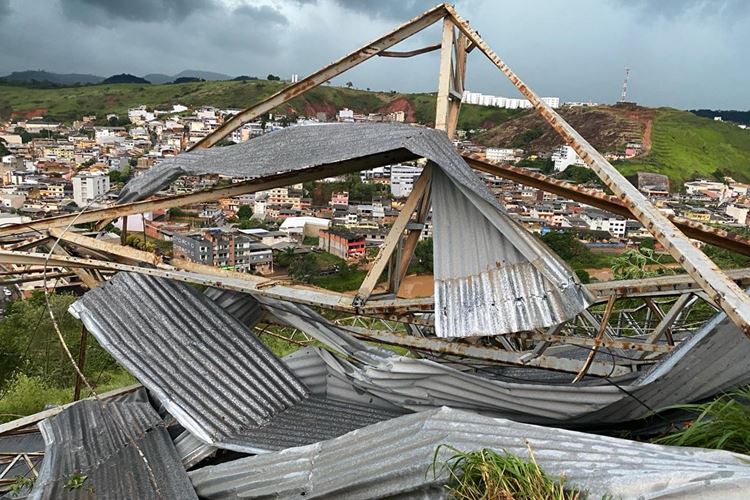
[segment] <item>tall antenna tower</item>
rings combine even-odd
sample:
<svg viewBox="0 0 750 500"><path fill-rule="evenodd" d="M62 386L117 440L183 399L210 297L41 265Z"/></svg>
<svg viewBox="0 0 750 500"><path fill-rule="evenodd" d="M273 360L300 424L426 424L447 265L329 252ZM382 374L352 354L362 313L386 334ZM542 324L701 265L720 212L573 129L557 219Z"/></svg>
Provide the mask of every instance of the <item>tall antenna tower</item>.
<svg viewBox="0 0 750 500"><path fill-rule="evenodd" d="M619 102L626 102L627 92L628 81L629 79L630 68L626 67L625 70L623 85L621 96Z"/></svg>

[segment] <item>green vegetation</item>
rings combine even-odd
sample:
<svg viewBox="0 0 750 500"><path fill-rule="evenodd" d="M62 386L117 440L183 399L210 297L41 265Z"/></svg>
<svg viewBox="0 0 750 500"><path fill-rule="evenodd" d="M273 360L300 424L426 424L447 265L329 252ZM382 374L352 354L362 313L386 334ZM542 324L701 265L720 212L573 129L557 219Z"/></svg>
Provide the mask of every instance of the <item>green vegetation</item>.
<svg viewBox="0 0 750 500"><path fill-rule="evenodd" d="M627 250L613 260L611 264L614 279L620 280L629 279L639 279L674 273L673 269L664 266L665 261L675 262L671 257L658 254L651 248L641 247L640 248Z"/></svg>
<svg viewBox="0 0 750 500"><path fill-rule="evenodd" d="M8 305L5 316L0 323L0 341L3 345L3 351L0 357L0 422L10 421L21 416L41 411L45 405L66 403L72 400L75 373L70 362L61 347L45 304L44 295L38 291L31 298L12 302ZM117 365L115 361L98 344L90 335L87 342L87 354L84 373L93 386L100 392L134 383L134 379ZM80 346L81 323L66 312L76 297L69 294L53 294L49 296L51 307L67 345L73 354L77 354ZM84 389L83 397L89 395Z"/></svg>
<svg viewBox="0 0 750 500"><path fill-rule="evenodd" d="M731 123L719 122L697 116L691 113L668 108L659 108L656 112L653 121L651 152L646 157L618 163L618 170L627 175L640 171L656 172L667 175L674 184L673 189L678 188L683 182L698 177L711 178L728 175L739 181L750 182L750 131L741 129Z"/></svg>
<svg viewBox="0 0 750 500"><path fill-rule="evenodd" d="M362 282L366 274L365 270L360 269L356 263L348 263L344 260L326 252L311 252L302 256L293 254L292 250L282 252L277 261L279 265L283 267L287 266L289 274L293 279L334 291L341 292L357 290Z"/></svg>
<svg viewBox="0 0 750 500"><path fill-rule="evenodd" d="M13 113L37 115L42 114L48 119L70 122L88 114L96 115L100 124L106 124L106 114L125 114L128 108L143 104L148 107L169 110L172 104L178 103L189 106L211 105L223 108L243 108L259 101L282 89L286 84L273 75L269 80L207 81L157 85L119 84L47 88L33 88L26 86L3 85L0 94L0 118L9 118ZM273 113L294 116L308 115L314 117L317 111L325 111L331 120L337 110L346 107L362 113L385 112L394 109L403 109L419 123L434 124L435 98L433 94L404 94L393 92L373 92L343 87L320 86L309 91L277 109ZM470 129L485 128L499 124L517 114L518 110L509 110L464 104L460 115L459 128Z"/></svg>
<svg viewBox="0 0 750 500"><path fill-rule="evenodd" d="M433 238L427 238L418 242L414 252L414 261L410 267L409 272L414 272L420 274L433 274Z"/></svg>
<svg viewBox="0 0 750 500"><path fill-rule="evenodd" d="M680 430L666 436L658 438L653 442L661 444L721 449L744 454L750 453L750 387L746 387L727 394L722 395L712 401L700 404L680 405L679 409L695 412L698 416L694 421Z"/></svg>
<svg viewBox="0 0 750 500"><path fill-rule="evenodd" d="M447 470L449 480L447 488L453 497L460 500L577 500L583 497L577 490L565 489L565 477L553 478L543 471L536 461L530 446L527 444L529 451L529 459L525 459L504 450L501 454L487 448L476 451L466 452L447 445L441 445L436 450L431 467L436 478ZM443 447L455 454L438 466L438 456Z"/></svg>

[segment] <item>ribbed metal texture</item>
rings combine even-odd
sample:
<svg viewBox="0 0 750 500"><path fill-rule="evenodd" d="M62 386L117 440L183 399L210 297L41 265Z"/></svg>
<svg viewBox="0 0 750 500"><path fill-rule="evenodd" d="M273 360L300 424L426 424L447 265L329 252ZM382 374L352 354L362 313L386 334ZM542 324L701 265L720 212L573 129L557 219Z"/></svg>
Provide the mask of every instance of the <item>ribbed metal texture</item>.
<svg viewBox="0 0 750 500"><path fill-rule="evenodd" d="M745 499L750 485L750 457L725 452L652 445L614 438L519 423L446 408L401 417L352 432L333 440L271 454L246 458L194 471L189 474L199 496L207 499L254 498L331 498L368 499L392 497L447 498L446 491L438 487L446 481L445 473L435 479L430 467L437 447L444 444L466 451L488 448L528 457L527 441L541 467L554 476L564 474L569 485L587 491L590 499L607 495L613 498L686 498ZM446 460L453 452L443 449L438 460Z"/></svg>
<svg viewBox="0 0 750 500"><path fill-rule="evenodd" d="M433 180L432 194L435 252L435 331L439 337L459 337L500 334L549 326L572 318L590 303L590 297L569 267L509 216L478 177L457 153L445 133L433 129L397 124L330 124L312 127L292 127L233 146L184 153L163 162L128 183L121 193L121 200L126 201L142 198L159 190L181 175L214 173L224 175L256 178L406 149L433 162L437 167Z"/></svg>
<svg viewBox="0 0 750 500"><path fill-rule="evenodd" d="M0 454L5 455L4 463L0 465L0 472L4 473L3 479L12 479L18 476L28 477L31 473L29 466L23 458L17 460L13 466L6 470L13 459L10 455L14 454L29 453L43 453L45 448L44 441L41 434L37 431L4 435L0 436ZM26 455L37 470L38 470L44 457L36 455ZM8 490L9 485L0 485L0 491Z"/></svg>
<svg viewBox="0 0 750 500"><path fill-rule="evenodd" d="M469 410L530 423L581 425L620 423L641 418L656 410L672 405L696 401L730 388L750 383L746 362L750 357L750 345L735 325L721 313L684 340L673 352L636 380L631 378L610 383L598 379L577 384L561 383L554 376L548 380L537 375L549 372L532 368L487 372L467 370L462 371L452 366L425 359L408 358L354 339L346 328L331 323L308 307L260 298L267 310L286 323L310 335L344 356L320 349L318 353L328 366L328 387L351 387L350 393L365 393L406 410L417 411L443 406Z"/></svg>
<svg viewBox="0 0 750 500"><path fill-rule="evenodd" d="M241 323L251 328L260 321L263 313L258 302L250 295L230 290L209 287L204 290L204 295L209 298Z"/></svg>
<svg viewBox="0 0 750 500"><path fill-rule="evenodd" d="M195 493L160 417L148 403L104 402L104 410L97 401L85 400L71 406L52 418L42 421L39 426L46 444L44 461L29 498L38 499L81 498L162 499L166 498L197 499ZM79 488L70 488L73 479L86 476Z"/></svg>
<svg viewBox="0 0 750 500"><path fill-rule="evenodd" d="M259 452L315 442L388 418L391 414L351 403L347 406L310 396L309 391L247 328L194 288L179 282L135 274L121 273L89 292L71 306L71 310L106 349L154 395L185 429L207 444L244 452ZM298 423L290 419L292 415L299 417Z"/></svg>
<svg viewBox="0 0 750 500"><path fill-rule="evenodd" d="M438 170L433 173L432 187L433 205L433 233L436 244L434 249L435 289L435 332L438 337L459 337L520 331L549 326L563 322L579 313L583 295L570 270L557 264L557 257L552 255L526 230L517 226L505 213L497 210L474 192L453 183L447 175Z"/></svg>
<svg viewBox="0 0 750 500"><path fill-rule="evenodd" d="M173 441L179 457L185 469L189 469L203 460L214 454L217 448L203 442L188 431L183 431Z"/></svg>

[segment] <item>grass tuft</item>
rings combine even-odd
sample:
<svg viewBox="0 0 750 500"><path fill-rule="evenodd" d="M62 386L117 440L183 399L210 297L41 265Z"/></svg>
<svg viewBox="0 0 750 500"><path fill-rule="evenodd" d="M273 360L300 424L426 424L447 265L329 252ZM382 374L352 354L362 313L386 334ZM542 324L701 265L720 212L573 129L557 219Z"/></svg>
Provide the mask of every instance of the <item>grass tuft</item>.
<svg viewBox="0 0 750 500"><path fill-rule="evenodd" d="M535 459L531 448L527 441L529 452L529 459L523 459L505 450L501 454L486 448L481 450L466 452L444 444L436 449L431 468L435 478L447 471L450 480L446 486L452 497L461 500L577 500L583 498L579 491L566 489L564 475L556 479L543 472ZM438 465L438 456L442 448L449 450L454 454L446 461Z"/></svg>
<svg viewBox="0 0 750 500"><path fill-rule="evenodd" d="M661 444L719 449L746 454L750 454L750 386L723 395L709 402L699 404L681 405L673 407L698 413L697 418L684 428L671 434L657 438L653 442Z"/></svg>

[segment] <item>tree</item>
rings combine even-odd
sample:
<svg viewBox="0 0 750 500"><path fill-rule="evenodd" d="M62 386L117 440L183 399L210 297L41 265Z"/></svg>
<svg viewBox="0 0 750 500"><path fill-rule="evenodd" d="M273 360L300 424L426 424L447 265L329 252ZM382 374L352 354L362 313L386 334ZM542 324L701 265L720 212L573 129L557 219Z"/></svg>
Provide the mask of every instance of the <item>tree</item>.
<svg viewBox="0 0 750 500"><path fill-rule="evenodd" d="M548 246L559 256L565 261L575 263L583 263L589 257L591 253L590 249L583 244L573 233L567 232L560 232L552 231L543 235L541 239Z"/></svg>
<svg viewBox="0 0 750 500"><path fill-rule="evenodd" d="M240 220L245 219L250 219L254 213L249 205L241 205L238 210L237 212L237 216Z"/></svg>
<svg viewBox="0 0 750 500"><path fill-rule="evenodd" d="M272 81L280 81L280 77L272 74L268 74L267 79L267 80Z"/></svg>
<svg viewBox="0 0 750 500"><path fill-rule="evenodd" d="M320 274L320 265L315 254L311 252L303 256L305 257L294 259L289 267L289 275L296 280L309 283L312 279L312 278Z"/></svg>
<svg viewBox="0 0 750 500"><path fill-rule="evenodd" d="M0 156L5 156L10 154L10 152L7 148L4 140L0 139Z"/></svg>
<svg viewBox="0 0 750 500"><path fill-rule="evenodd" d="M350 81L349 81L345 83L346 87L350 88L350 90L353 86L353 83Z"/></svg>
<svg viewBox="0 0 750 500"><path fill-rule="evenodd" d="M657 276L667 274L673 274L673 270L665 267L660 261L660 256L650 249L642 247L641 248L628 250L612 261L611 269L615 280L634 279L638 279Z"/></svg>
<svg viewBox="0 0 750 500"><path fill-rule="evenodd" d="M417 266L418 272L429 273L433 272L433 238L427 238L418 242L415 250L415 254L418 264Z"/></svg>

